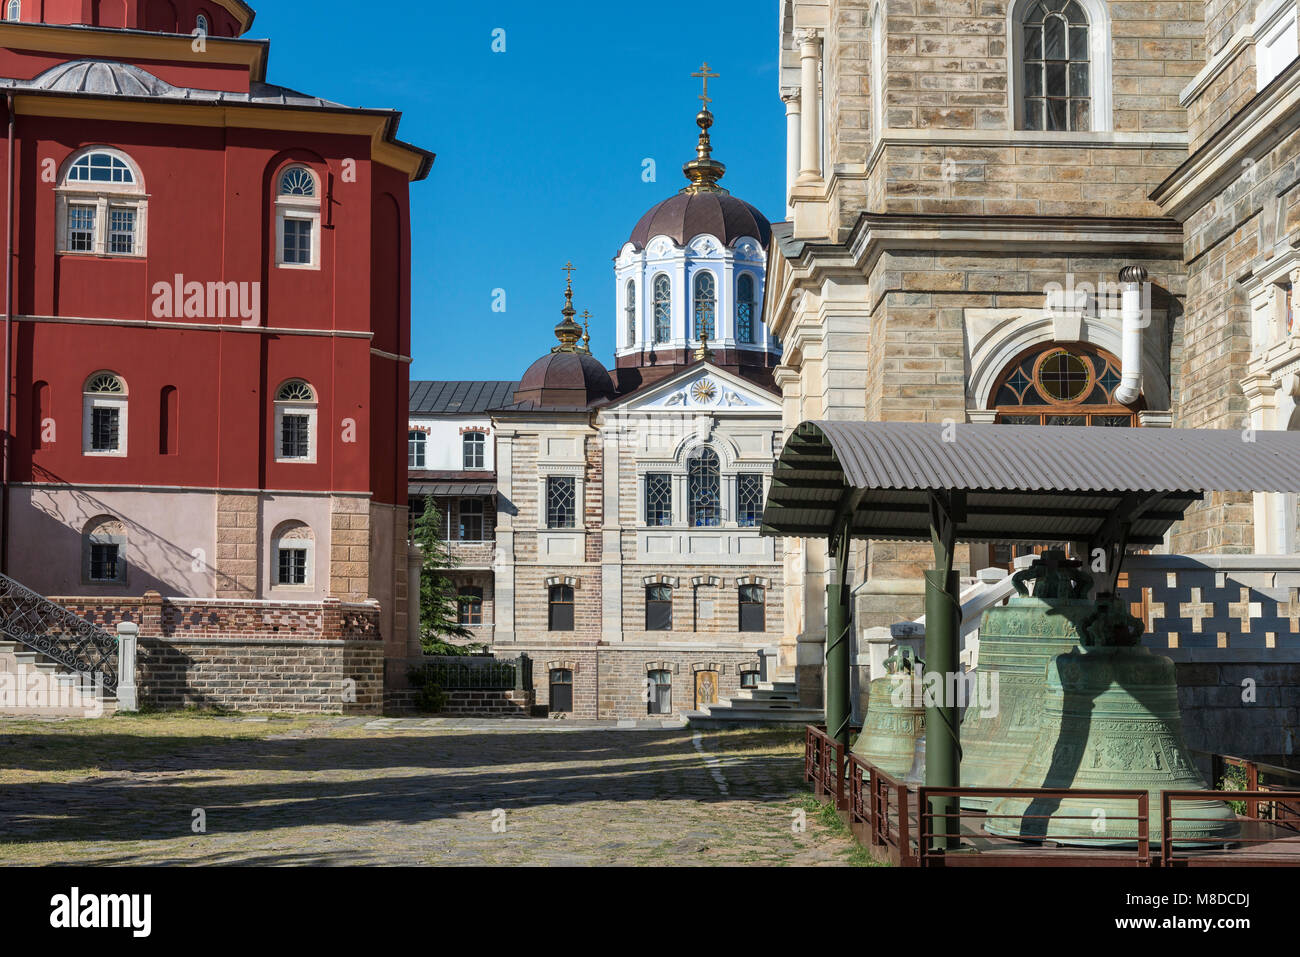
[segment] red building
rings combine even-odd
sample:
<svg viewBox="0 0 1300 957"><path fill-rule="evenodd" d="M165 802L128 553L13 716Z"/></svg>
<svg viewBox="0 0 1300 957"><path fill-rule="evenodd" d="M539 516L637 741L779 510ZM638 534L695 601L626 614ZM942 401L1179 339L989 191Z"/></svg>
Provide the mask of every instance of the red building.
<svg viewBox="0 0 1300 957"><path fill-rule="evenodd" d="M251 622L238 633L260 633L271 608L320 608L374 602L387 658L406 655L406 477L404 473L410 344L409 184L426 176L433 156L396 138L399 113L346 107L266 82L269 42L243 38L254 12L239 0L13 0L0 7L0 88L9 114L4 163L9 220L5 360L10 382L4 485L3 573L42 594L74 598L106 623L152 591L175 605L173 632L200 600L210 621L236 605ZM309 624L266 626L266 634L295 634L313 627Z"/></svg>

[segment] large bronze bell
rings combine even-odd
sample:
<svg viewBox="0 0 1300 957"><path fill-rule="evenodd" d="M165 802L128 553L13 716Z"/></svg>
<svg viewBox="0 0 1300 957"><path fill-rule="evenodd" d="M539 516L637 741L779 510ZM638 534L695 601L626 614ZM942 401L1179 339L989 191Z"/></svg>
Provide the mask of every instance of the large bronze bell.
<svg viewBox="0 0 1300 957"><path fill-rule="evenodd" d="M1029 758L1037 734L1046 689L1045 670L1052 658L1084 642L1082 623L1097 610L1094 602L1086 598L1093 579L1060 550L1051 550L1011 579L1018 594L1004 606L987 609L981 620L977 687L995 690L991 700L976 700L966 709L961 726L961 785L972 787L1008 787ZM963 795L961 806L972 809L987 809L992 800ZM1033 596L1029 595L1028 583L1034 582Z"/></svg>
<svg viewBox="0 0 1300 957"><path fill-rule="evenodd" d="M925 740L925 711L919 691L920 670L911 648L901 648L885 661L886 674L871 681L869 689L868 706L862 730L850 750L894 779L901 779L913 766L918 740Z"/></svg>
<svg viewBox="0 0 1300 957"><path fill-rule="evenodd" d="M1054 657L1047 668L1043 716L1026 762L1010 786L1032 788L1136 789L1149 791L1150 840L1161 840L1161 790L1197 790L1206 788L1186 749L1182 734L1173 661L1137 645L1144 623L1129 615L1119 600L1098 602L1098 610L1085 628L1088 645ZM1134 800L1004 798L990 807L984 829L993 834L1099 847L1132 844L1137 839L1137 806ZM1183 843L1232 837L1239 829L1231 809L1221 801L1179 801L1175 806L1177 817L1203 820L1176 821L1174 839Z"/></svg>

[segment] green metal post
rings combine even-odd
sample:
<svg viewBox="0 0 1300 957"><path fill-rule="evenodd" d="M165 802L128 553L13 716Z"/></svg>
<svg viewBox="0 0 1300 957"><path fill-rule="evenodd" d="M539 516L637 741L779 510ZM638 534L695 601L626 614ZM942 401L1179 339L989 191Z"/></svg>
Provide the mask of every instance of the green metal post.
<svg viewBox="0 0 1300 957"><path fill-rule="evenodd" d="M926 696L926 785L938 787L956 787L960 785L959 713L952 676L960 673L958 648L959 602L959 573L943 569L932 569L925 572L926 586L925 688ZM960 820L952 818L934 818L937 848L956 848ZM936 814L957 814L959 801L953 796L932 799L931 810Z"/></svg>
<svg viewBox="0 0 1300 957"><path fill-rule="evenodd" d="M849 538L846 534L840 537L836 556L836 578L826 588L827 643L826 648L826 716L828 736L840 743L846 755L851 744L849 727L851 716L850 693L850 630L848 568Z"/></svg>

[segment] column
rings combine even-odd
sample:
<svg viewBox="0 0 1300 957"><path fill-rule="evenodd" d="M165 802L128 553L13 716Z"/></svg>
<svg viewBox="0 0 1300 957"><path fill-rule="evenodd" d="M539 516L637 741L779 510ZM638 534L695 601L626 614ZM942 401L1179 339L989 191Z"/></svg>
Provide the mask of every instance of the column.
<svg viewBox="0 0 1300 957"><path fill-rule="evenodd" d="M513 479L513 442L518 433L498 429L496 447L498 501L495 551L493 564L494 608L493 644L515 640L515 587L514 580L515 564L513 515L510 504L514 496Z"/></svg>
<svg viewBox="0 0 1300 957"><path fill-rule="evenodd" d="M786 155L786 181L787 217L793 216L793 205L789 200L790 193L799 175L801 159L800 143L801 139L801 94L799 88L782 88L781 99L786 105L787 150Z"/></svg>
<svg viewBox="0 0 1300 957"><path fill-rule="evenodd" d="M795 33L800 45L801 66L800 159L799 184L815 184L821 181L819 116L820 118L819 76L821 39L816 31L806 30Z"/></svg>

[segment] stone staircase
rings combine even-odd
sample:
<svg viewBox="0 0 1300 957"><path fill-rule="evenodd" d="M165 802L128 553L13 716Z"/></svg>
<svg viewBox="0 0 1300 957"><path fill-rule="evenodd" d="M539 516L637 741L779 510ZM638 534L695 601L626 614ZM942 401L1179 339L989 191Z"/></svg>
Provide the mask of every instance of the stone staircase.
<svg viewBox="0 0 1300 957"><path fill-rule="evenodd" d="M17 642L0 638L0 717L23 716L94 718L113 714L117 707L117 697L101 685L97 686L88 674L69 671L44 655Z"/></svg>
<svg viewBox="0 0 1300 957"><path fill-rule="evenodd" d="M793 681L777 680L759 683L756 689L744 689L731 699L723 699L698 711L687 712L685 716L693 728L718 728L792 725L797 726L824 721L824 712L819 708L803 708L799 706L796 686Z"/></svg>

